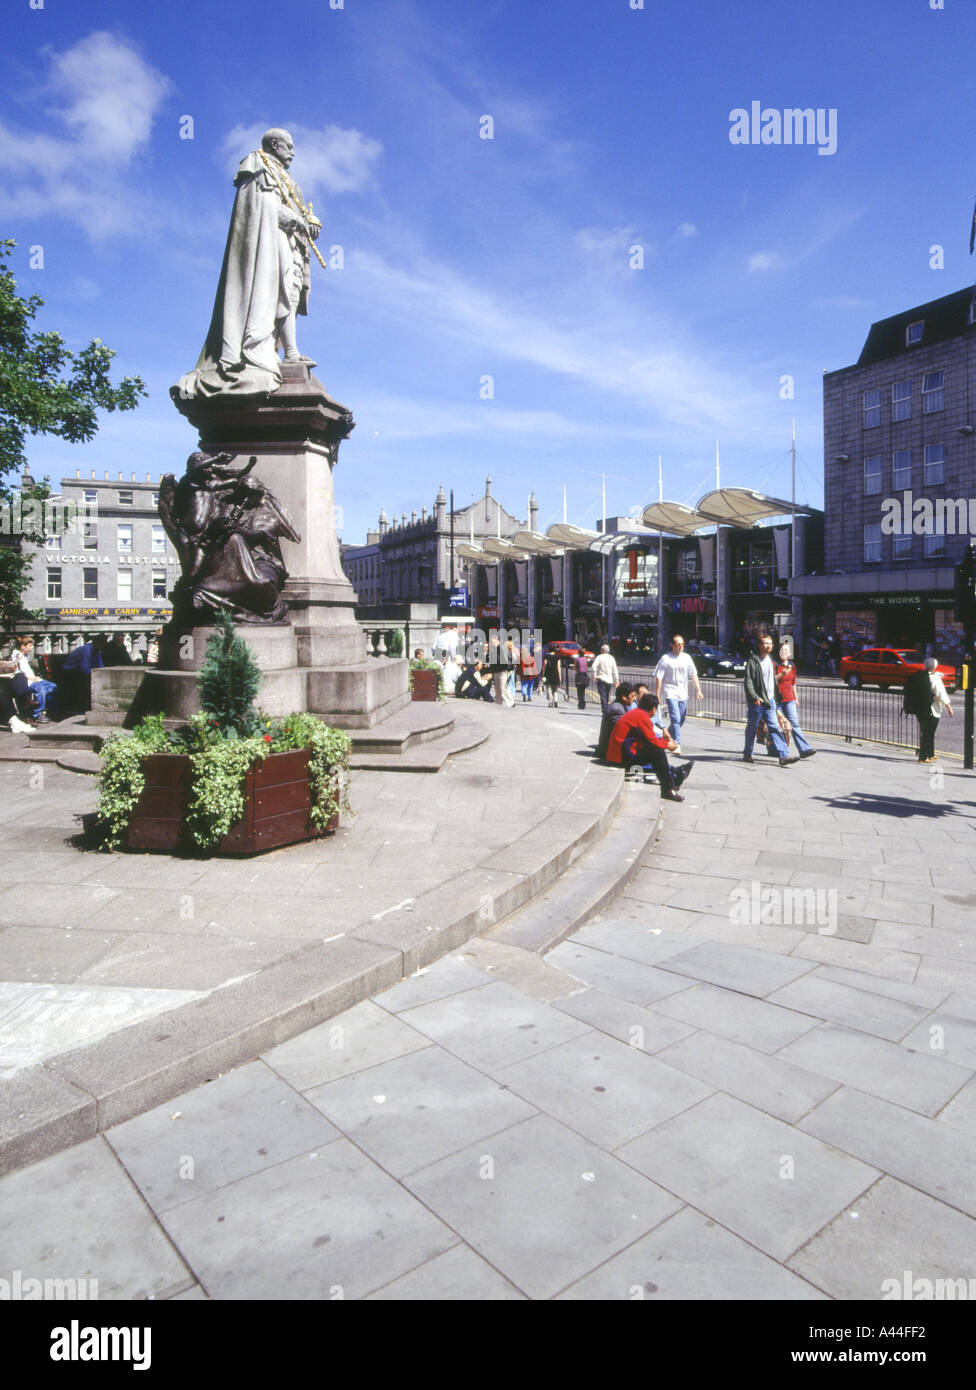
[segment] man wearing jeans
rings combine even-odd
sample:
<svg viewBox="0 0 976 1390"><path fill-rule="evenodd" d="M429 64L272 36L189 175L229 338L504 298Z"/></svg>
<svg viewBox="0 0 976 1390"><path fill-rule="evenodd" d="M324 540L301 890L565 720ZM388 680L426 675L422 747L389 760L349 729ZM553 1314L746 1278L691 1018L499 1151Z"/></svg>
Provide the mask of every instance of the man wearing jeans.
<svg viewBox="0 0 976 1390"><path fill-rule="evenodd" d="M601 647L600 652L593 664L592 672L595 679L601 703L602 714L606 716L612 695L620 681L619 673L615 659L610 653L609 645L605 643Z"/></svg>
<svg viewBox="0 0 976 1390"><path fill-rule="evenodd" d="M667 708L670 721L670 735L676 745L676 752L681 755L681 730L686 717L688 697L688 681L692 681L699 702L704 701L694 661L684 651L684 638L676 634L671 640L671 652L660 659L655 671L657 698Z"/></svg>
<svg viewBox="0 0 976 1390"><path fill-rule="evenodd" d="M745 734L743 761L751 763L757 727L761 716L765 713L768 737L778 757L780 767L789 766L798 759L790 758L788 748L780 732L776 706L776 680L772 657L773 639L764 635L758 641L758 654L752 653L747 660L744 682L748 709Z"/></svg>

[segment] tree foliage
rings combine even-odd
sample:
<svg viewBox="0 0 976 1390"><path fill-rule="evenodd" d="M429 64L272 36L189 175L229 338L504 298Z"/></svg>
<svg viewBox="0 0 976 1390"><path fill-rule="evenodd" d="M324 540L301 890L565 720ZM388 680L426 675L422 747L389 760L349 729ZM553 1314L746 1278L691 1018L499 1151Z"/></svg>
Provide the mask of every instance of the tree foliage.
<svg viewBox="0 0 976 1390"><path fill-rule="evenodd" d="M198 678L202 709L227 731L234 731L241 737L248 737L258 718L253 706L261 681L261 673L250 647L244 640L236 635L233 623L227 611L221 609L208 640Z"/></svg>
<svg viewBox="0 0 976 1390"><path fill-rule="evenodd" d="M74 443L93 440L98 428L97 411L133 410L147 391L140 376L126 377L115 387L110 380L110 368L115 352L96 338L78 352L69 350L59 332L39 332L32 326L44 302L40 295L18 296L15 278L6 262L17 244L12 239L0 240L0 500L11 500L12 490L4 475L22 473L27 465L27 440L30 435L50 434ZM28 582L31 556L0 536L0 619L7 620L16 614L21 595ZM39 484L36 495L47 495L47 484Z"/></svg>

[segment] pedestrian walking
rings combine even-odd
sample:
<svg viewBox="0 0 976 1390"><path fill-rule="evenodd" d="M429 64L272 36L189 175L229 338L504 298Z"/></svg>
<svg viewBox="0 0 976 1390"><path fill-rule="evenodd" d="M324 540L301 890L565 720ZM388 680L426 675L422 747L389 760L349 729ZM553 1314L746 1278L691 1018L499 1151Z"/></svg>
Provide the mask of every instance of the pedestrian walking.
<svg viewBox="0 0 976 1390"><path fill-rule="evenodd" d="M936 762L938 756L935 752L935 738L943 708L952 718L954 713L941 676L938 672L936 658L929 656L924 660L924 670L909 677L905 684L903 700L903 712L914 715L918 719L919 731L918 761L924 763Z"/></svg>
<svg viewBox="0 0 976 1390"><path fill-rule="evenodd" d="M533 693L538 675L538 668L534 652L534 643L531 641L522 647L520 653L520 669L521 691L523 702L531 702Z"/></svg>
<svg viewBox="0 0 976 1390"><path fill-rule="evenodd" d="M545 686L548 706L554 709L558 704L558 695L561 676L561 668L558 653L554 650L550 650L545 656L543 666L543 682Z"/></svg>
<svg viewBox="0 0 976 1390"><path fill-rule="evenodd" d="M601 703L602 714L606 715L613 694L620 681L618 667L607 643L601 645L600 653L593 663L592 671L596 684Z"/></svg>
<svg viewBox="0 0 976 1390"><path fill-rule="evenodd" d="M790 758L787 746L780 732L776 706L776 686L775 669L772 657L773 639L768 636L759 637L758 652L750 654L746 663L744 686L748 708L742 760L752 764L756 732L760 718L765 714L767 726L767 737L771 740L781 767L791 766L796 759Z"/></svg>
<svg viewBox="0 0 976 1390"><path fill-rule="evenodd" d="M575 683L579 709L584 711L586 693L589 681L588 666L588 659L584 650L580 649L575 659Z"/></svg>
<svg viewBox="0 0 976 1390"><path fill-rule="evenodd" d="M669 717L669 732L676 745L677 754L681 754L682 727L687 716L688 686L692 682L699 703L704 699L693 659L684 650L684 638L676 634L671 641L671 651L660 658L655 671L657 701L666 705Z"/></svg>
<svg viewBox="0 0 976 1390"><path fill-rule="evenodd" d="M509 649L511 644L502 645L496 632L490 636L487 664L492 676L495 703L500 706L513 707L515 702L512 687L514 680L514 657Z"/></svg>
<svg viewBox="0 0 976 1390"><path fill-rule="evenodd" d="M775 668L776 687L777 695L776 701L777 709L788 721L796 748L801 759L805 759L815 755L816 750L811 747L803 732L798 719L798 706L796 692L797 668L790 656L789 648L784 644L780 649L780 659Z"/></svg>

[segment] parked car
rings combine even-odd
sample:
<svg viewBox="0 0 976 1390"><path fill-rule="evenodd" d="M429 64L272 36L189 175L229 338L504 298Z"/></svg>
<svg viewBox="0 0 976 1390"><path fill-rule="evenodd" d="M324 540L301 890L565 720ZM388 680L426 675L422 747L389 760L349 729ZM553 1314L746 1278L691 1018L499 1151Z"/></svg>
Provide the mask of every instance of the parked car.
<svg viewBox="0 0 976 1390"><path fill-rule="evenodd" d="M582 651L590 661L594 658L595 653L582 647L576 641L559 640L546 643L543 650L544 657L555 651L561 661L568 660L575 660Z"/></svg>
<svg viewBox="0 0 976 1390"><path fill-rule="evenodd" d="M924 669L924 661L915 650L876 647L865 649L856 655L841 657L839 675L852 690L868 684L876 685L883 690L896 686L903 686L908 677ZM956 669L941 663L935 668L942 677L947 691L954 691L956 684Z"/></svg>
<svg viewBox="0 0 976 1390"><path fill-rule="evenodd" d="M706 643L691 641L686 644L686 651L692 658L699 675L712 676L722 676L727 675L743 678L745 671L745 663L740 657L732 655L724 650Z"/></svg>

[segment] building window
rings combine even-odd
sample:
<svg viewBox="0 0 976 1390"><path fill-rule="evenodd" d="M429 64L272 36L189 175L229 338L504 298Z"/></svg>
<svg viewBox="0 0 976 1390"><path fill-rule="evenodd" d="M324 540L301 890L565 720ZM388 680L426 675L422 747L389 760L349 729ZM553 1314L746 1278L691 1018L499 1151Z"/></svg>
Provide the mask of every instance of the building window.
<svg viewBox="0 0 976 1390"><path fill-rule="evenodd" d="M152 506L158 508L159 504L159 498L160 496L159 491L154 491L152 494Z"/></svg>
<svg viewBox="0 0 976 1390"><path fill-rule="evenodd" d="M48 600L56 599L60 600L62 596L62 572L60 567L47 567L47 584L46 591Z"/></svg>
<svg viewBox="0 0 976 1390"><path fill-rule="evenodd" d="M92 550L97 549L97 523L93 522L85 522L84 527L83 548L87 550Z"/></svg>
<svg viewBox="0 0 976 1390"><path fill-rule="evenodd" d="M881 549L882 543L881 522L864 525L864 563L881 563Z"/></svg>
<svg viewBox="0 0 976 1390"><path fill-rule="evenodd" d="M165 528L161 525L153 524L152 529L152 552L157 554L166 552L166 539Z"/></svg>
<svg viewBox="0 0 976 1390"><path fill-rule="evenodd" d="M906 329L906 346L910 347L918 345L922 342L924 327L924 321L917 321L908 325Z"/></svg>
<svg viewBox="0 0 976 1390"><path fill-rule="evenodd" d="M944 483L945 448L944 444L925 445L924 458L924 485L928 487L935 484Z"/></svg>
<svg viewBox="0 0 976 1390"><path fill-rule="evenodd" d="M910 381L895 382L892 387L892 421L898 421L905 420L911 418L911 385Z"/></svg>
<svg viewBox="0 0 976 1390"><path fill-rule="evenodd" d="M130 602L132 598L132 570L125 568L118 570L117 579L117 597L120 602Z"/></svg>
<svg viewBox="0 0 976 1390"><path fill-rule="evenodd" d="M93 504L97 503L97 491L94 489L86 489L84 492L84 502L87 504Z"/></svg>
<svg viewBox="0 0 976 1390"><path fill-rule="evenodd" d="M132 554L132 546L133 528L131 524L118 524L118 552Z"/></svg>
<svg viewBox="0 0 976 1390"><path fill-rule="evenodd" d="M157 570L152 570L152 595L153 599L161 599L165 600L167 597L167 575L165 571Z"/></svg>
<svg viewBox="0 0 976 1390"><path fill-rule="evenodd" d="M905 450L895 451L893 455L893 474L892 478L894 490L905 490L911 488L912 472L912 463L911 450Z"/></svg>
<svg viewBox="0 0 976 1390"><path fill-rule="evenodd" d="M120 489L118 493L118 501L120 505L133 505L133 491L130 489Z"/></svg>
<svg viewBox="0 0 976 1390"><path fill-rule="evenodd" d="M940 370L924 374L922 390L923 414L941 411L944 407L944 370Z"/></svg>
<svg viewBox="0 0 976 1390"><path fill-rule="evenodd" d="M45 547L50 550L56 550L60 549L61 537L56 534L52 535L47 535L45 538Z"/></svg>
<svg viewBox="0 0 976 1390"><path fill-rule="evenodd" d="M933 518L933 528L931 532L927 532L924 539L924 554L926 558L942 556L945 554L945 516Z"/></svg>
<svg viewBox="0 0 976 1390"><path fill-rule="evenodd" d="M893 559L910 559L912 550L912 531L910 521L907 525L903 523L901 530L893 533Z"/></svg>
<svg viewBox="0 0 976 1390"><path fill-rule="evenodd" d="M876 389L864 392L863 397L864 428L871 428L881 426L881 389Z"/></svg>
<svg viewBox="0 0 976 1390"><path fill-rule="evenodd" d="M98 599L98 572L97 568L85 568L83 571L83 597L86 599Z"/></svg>
<svg viewBox="0 0 976 1390"><path fill-rule="evenodd" d="M864 489L865 495L879 494L882 489L882 456L872 456L864 458Z"/></svg>

